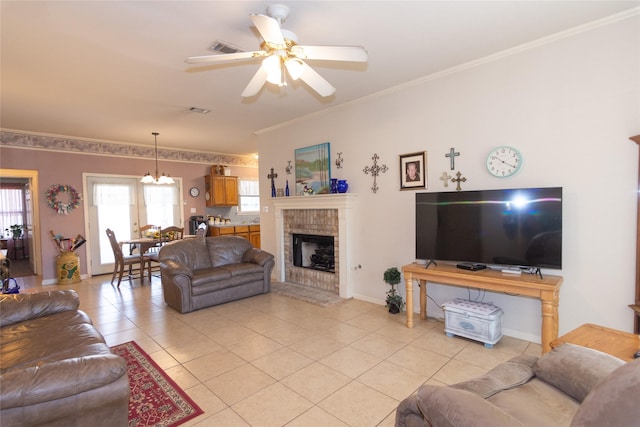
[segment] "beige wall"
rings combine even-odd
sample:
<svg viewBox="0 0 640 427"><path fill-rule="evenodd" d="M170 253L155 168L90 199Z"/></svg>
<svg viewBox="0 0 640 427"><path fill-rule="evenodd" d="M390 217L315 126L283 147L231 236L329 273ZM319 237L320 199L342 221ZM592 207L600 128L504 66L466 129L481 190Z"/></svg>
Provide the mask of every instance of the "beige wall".
<svg viewBox="0 0 640 427"><path fill-rule="evenodd" d="M354 290L358 298L383 303L386 287L381 278L385 269L414 261L415 191L400 191L399 154L428 151L428 191L452 191L437 178L449 170L449 159L444 157L452 146L461 153L455 165L467 179L463 190L549 186L564 186L564 225L563 270L554 272L565 276L560 296L560 334L588 321L631 332L633 316L627 305L633 301L635 269L636 194L638 171L638 146L627 138L640 133L640 53L639 20L637 16L474 66L418 82L259 134L260 175L265 177L272 166L279 175L277 186L284 186L286 161L294 158L294 149L324 142L331 142L332 164L338 151L343 153L344 169L332 169L332 177L346 178L357 197L359 221L355 235L353 269L356 265ZM504 308L504 333L525 339L540 340L540 304L538 300L488 293L483 298ZM511 178L500 179L489 176L484 165L490 148L508 144L521 150L525 160L521 171ZM261 187L263 210L261 220L262 248L275 253L274 220L268 181L262 180ZM466 289L429 284L429 292L439 304L455 297L469 297ZM371 192L372 177L363 173L364 166L371 166L374 153L380 155L379 165L386 164L390 169L378 177L378 193ZM431 300L427 310L433 315L443 315Z"/></svg>

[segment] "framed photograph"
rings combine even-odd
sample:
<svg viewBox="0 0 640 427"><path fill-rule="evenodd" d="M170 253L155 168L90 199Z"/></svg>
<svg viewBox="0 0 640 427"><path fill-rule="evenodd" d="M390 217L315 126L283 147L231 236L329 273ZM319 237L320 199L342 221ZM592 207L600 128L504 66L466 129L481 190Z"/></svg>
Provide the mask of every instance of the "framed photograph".
<svg viewBox="0 0 640 427"><path fill-rule="evenodd" d="M426 161L427 157L427 151L400 155L400 190L411 189L422 189L427 188L427 165Z"/></svg>
<svg viewBox="0 0 640 427"><path fill-rule="evenodd" d="M319 144L295 150L295 196L313 194L325 194L330 193L330 181L331 177L330 164L330 142Z"/></svg>

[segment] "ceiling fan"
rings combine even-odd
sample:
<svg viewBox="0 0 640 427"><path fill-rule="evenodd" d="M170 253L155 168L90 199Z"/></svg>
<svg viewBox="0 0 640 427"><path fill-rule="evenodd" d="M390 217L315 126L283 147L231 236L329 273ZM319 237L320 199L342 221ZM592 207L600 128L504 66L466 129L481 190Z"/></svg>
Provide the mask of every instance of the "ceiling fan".
<svg viewBox="0 0 640 427"><path fill-rule="evenodd" d="M250 97L255 96L266 82L282 86L286 85L285 69L292 80L301 80L320 95L324 97L332 95L336 89L332 85L309 66L304 60L323 60L357 62L367 62L367 52L362 46L308 46L298 45L297 36L292 32L281 28L281 24L285 21L289 13L289 9L286 5L276 4L267 7L267 15L257 14L251 14L250 18L263 40L259 51L243 52L191 57L186 59L186 63L218 63L232 61L262 59L262 64L242 93L241 97Z"/></svg>

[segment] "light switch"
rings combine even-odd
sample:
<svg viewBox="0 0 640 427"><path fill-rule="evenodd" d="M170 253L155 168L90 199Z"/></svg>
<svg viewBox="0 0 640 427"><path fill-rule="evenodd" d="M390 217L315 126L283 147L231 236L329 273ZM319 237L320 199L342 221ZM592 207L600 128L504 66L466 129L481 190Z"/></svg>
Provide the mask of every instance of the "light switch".
<svg viewBox="0 0 640 427"><path fill-rule="evenodd" d="M196 208L192 207L190 210L190 213L196 213Z"/></svg>
<svg viewBox="0 0 640 427"><path fill-rule="evenodd" d="M264 213L268 213L269 211L269 206L263 206L263 211Z"/></svg>

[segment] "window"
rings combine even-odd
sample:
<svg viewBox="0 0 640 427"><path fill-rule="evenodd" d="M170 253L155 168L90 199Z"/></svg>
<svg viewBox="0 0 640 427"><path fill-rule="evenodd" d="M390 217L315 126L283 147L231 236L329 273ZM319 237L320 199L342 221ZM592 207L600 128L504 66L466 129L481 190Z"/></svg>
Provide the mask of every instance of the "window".
<svg viewBox="0 0 640 427"><path fill-rule="evenodd" d="M259 183L258 179L253 179L239 178L239 199L238 212L239 214L246 213L259 213L260 209L259 188Z"/></svg>
<svg viewBox="0 0 640 427"><path fill-rule="evenodd" d="M143 223L157 225L163 228L170 226L178 225L180 221L179 210L180 207L178 201L179 193L177 185L169 185L143 184L144 198L144 205L146 209L146 221Z"/></svg>
<svg viewBox="0 0 640 427"><path fill-rule="evenodd" d="M20 188L7 188L7 187L0 189L0 221L1 227L0 234L10 227L12 225L21 225L26 223L25 214L25 202L24 185L21 185ZM8 237L10 235L8 231L6 231Z"/></svg>

